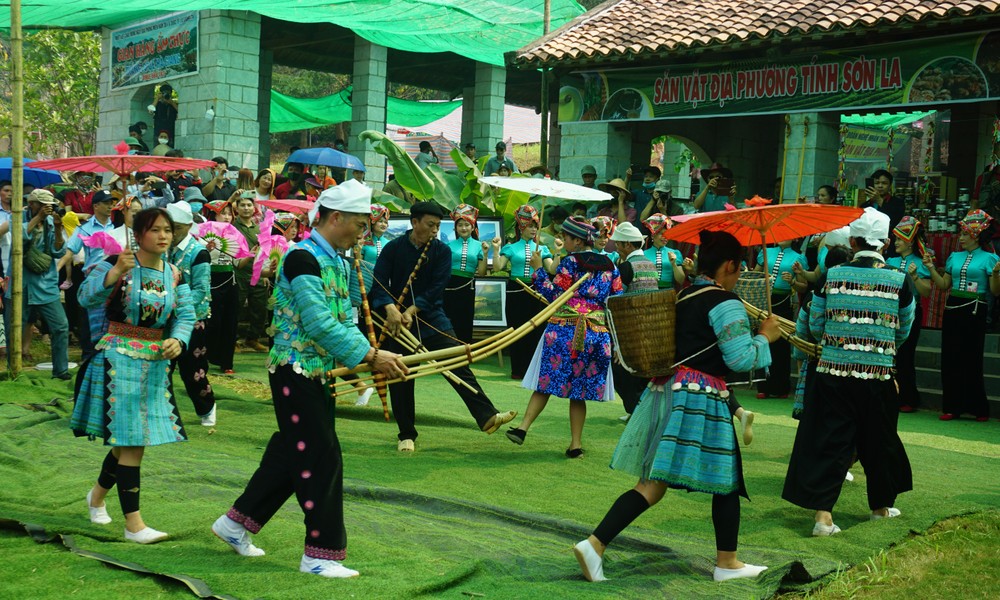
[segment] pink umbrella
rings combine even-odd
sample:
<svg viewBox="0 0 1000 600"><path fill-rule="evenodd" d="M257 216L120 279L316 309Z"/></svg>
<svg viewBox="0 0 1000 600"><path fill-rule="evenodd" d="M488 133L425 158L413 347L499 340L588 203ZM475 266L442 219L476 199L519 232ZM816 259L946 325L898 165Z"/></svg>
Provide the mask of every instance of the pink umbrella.
<svg viewBox="0 0 1000 600"><path fill-rule="evenodd" d="M235 259L239 259L253 256L244 237L232 224L218 221L210 221L205 223L199 224L197 232L192 230L192 235L202 240L210 251L214 249Z"/></svg>
<svg viewBox="0 0 1000 600"><path fill-rule="evenodd" d="M30 165L34 169L43 169L61 171L110 172L126 178L132 172L141 171L154 172L176 170L193 170L213 168L216 164L210 160L142 155L127 155L128 147L124 146L125 153L122 152L122 144L116 147L120 154L112 155L96 155L35 161Z"/></svg>
<svg viewBox="0 0 1000 600"><path fill-rule="evenodd" d="M297 199L273 199L271 200L259 200L255 202L259 205L276 210L302 214L307 214L310 209L314 206L314 201Z"/></svg>

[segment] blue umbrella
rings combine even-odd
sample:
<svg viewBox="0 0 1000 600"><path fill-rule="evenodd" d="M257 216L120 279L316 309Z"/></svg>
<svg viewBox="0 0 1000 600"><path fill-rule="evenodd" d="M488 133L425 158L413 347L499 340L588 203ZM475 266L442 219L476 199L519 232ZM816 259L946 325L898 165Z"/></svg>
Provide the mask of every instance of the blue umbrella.
<svg viewBox="0 0 1000 600"><path fill-rule="evenodd" d="M355 156L327 147L318 147L300 149L294 152L288 157L287 162L296 162L308 165L322 165L334 168L342 168L365 172L366 170L362 162Z"/></svg>
<svg viewBox="0 0 1000 600"><path fill-rule="evenodd" d="M44 187L56 183L61 183L63 180L58 171L43 170L30 168L26 165L34 161L30 159L24 159L23 177L25 185L31 185L37 188ZM12 158L8 157L4 157L0 159L0 180L12 180Z"/></svg>

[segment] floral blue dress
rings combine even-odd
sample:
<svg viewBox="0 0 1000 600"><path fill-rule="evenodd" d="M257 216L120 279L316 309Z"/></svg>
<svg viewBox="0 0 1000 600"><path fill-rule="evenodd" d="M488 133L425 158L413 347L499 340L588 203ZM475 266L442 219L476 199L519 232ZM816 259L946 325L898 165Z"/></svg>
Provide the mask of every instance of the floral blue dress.
<svg viewBox="0 0 1000 600"><path fill-rule="evenodd" d="M593 252L579 252L566 257L559 263L555 275L551 277L543 268L535 271L533 279L535 289L551 301L568 289L587 272L592 276L577 290L575 294L549 321L522 382L522 387L538 392L575 400L610 401L614 396L611 374L611 344L610 333L605 323L605 303L608 297L623 293L623 288L618 270L607 257Z"/></svg>
<svg viewBox="0 0 1000 600"><path fill-rule="evenodd" d="M86 361L77 378L75 404L70 425L77 436L101 437L107 445L132 447L157 445L187 440L173 400L169 376L170 361L162 357L162 341L172 337L187 345L196 319L189 286L181 281L179 270L169 264L167 273L137 266L112 287L104 287L105 277L114 264L108 260L97 264L88 275L79 291L80 305L104 312L103 335L97 345L95 354Z"/></svg>

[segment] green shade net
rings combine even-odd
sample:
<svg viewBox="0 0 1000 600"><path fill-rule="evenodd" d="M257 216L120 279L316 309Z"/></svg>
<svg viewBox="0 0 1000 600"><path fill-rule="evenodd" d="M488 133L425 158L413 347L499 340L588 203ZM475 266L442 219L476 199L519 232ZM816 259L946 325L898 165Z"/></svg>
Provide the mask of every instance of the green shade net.
<svg viewBox="0 0 1000 600"><path fill-rule="evenodd" d="M503 54L523 47L543 35L543 0L299 0L293 3L273 0L135 0L121 4L99 0L27 0L22 7L23 28L60 27L78 29L104 27L115 28L130 23L177 11L220 10L246 11L285 21L305 23L331 23L351 30L366 40L393 49L420 53L450 52L478 61L499 66L504 66ZM583 13L584 9L575 0L551 0L551 31ZM0 28L10 28L9 10L0 10Z"/></svg>
<svg viewBox="0 0 1000 600"><path fill-rule="evenodd" d="M352 87L348 87L338 93L316 99L306 99L290 97L275 91L271 91L270 132L277 133L318 127L352 120L352 106L349 99ZM462 100L446 102L433 102L405 100L389 97L387 101L387 122L406 127L420 127L446 116L461 106Z"/></svg>
<svg viewBox="0 0 1000 600"><path fill-rule="evenodd" d="M904 113L886 113L862 115L854 114L841 116L841 123L879 129L890 129L900 125L905 125L917 121L935 113L935 111Z"/></svg>

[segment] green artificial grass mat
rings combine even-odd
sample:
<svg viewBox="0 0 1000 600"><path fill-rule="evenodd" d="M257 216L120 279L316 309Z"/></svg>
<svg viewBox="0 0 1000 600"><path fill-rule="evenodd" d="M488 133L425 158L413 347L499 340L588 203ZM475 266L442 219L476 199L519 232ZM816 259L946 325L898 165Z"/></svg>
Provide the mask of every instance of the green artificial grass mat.
<svg viewBox="0 0 1000 600"><path fill-rule="evenodd" d="M757 413L754 444L742 450L750 502L742 501L740 559L771 567L760 578L716 584L710 578L715 555L709 496L672 490L611 545L605 557L606 583L584 582L570 548L592 530L616 498L636 482L606 467L623 426L621 403L589 404L582 459L570 460L562 455L569 441L567 402L554 397L519 448L499 433L489 437L478 431L460 399L440 376L417 380L417 451L411 455L396 452L396 424L384 422L377 397L366 407L338 405L337 427L345 462L345 511L349 543L347 565L363 573L358 579L331 581L297 572L304 535L301 512L293 498L253 540L268 553L260 558L240 558L212 535L210 524L230 507L252 473L275 426L261 354L240 354L234 378L210 373L218 398L218 426L201 427L178 379L178 402L191 441L148 449L143 463L142 512L147 524L172 534L166 542L144 547L124 542L116 493L107 498L112 525L96 526L88 521L83 500L108 449L68 431L72 382L54 381L41 372L28 372L16 382L0 382L0 517L68 537L79 550L203 583L202 594L243 598L357 597L362 598L633 598L642 595L683 598L767 598L780 591L807 589L851 565L859 564L944 518L1000 506L994 475L1000 451L997 423L941 422L929 412L900 416L899 429L914 470L914 490L899 497L900 518L869 522L863 469L854 466L855 482L845 484L834 515L844 533L830 538L811 538L812 513L779 499L795 429L790 400L755 400L749 392L739 394L744 405ZM2 531L0 548L9 557L4 576L19 597L106 597L110 589L148 597L194 597L184 585L104 567L89 559L73 557L80 569L41 578L36 571L58 544L39 545L12 531ZM496 407L523 411L530 394L490 359L474 369Z"/></svg>

